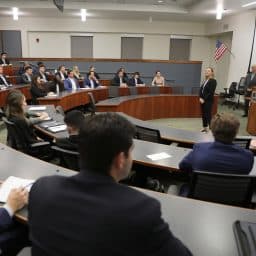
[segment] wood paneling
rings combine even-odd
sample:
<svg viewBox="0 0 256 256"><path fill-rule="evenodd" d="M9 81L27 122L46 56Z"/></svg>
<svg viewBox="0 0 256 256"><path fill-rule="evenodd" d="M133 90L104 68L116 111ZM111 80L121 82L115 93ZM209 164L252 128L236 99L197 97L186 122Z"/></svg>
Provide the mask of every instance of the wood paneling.
<svg viewBox="0 0 256 256"><path fill-rule="evenodd" d="M255 119L256 115L256 102L251 102L251 104L249 108L248 117L247 128L247 132L252 135L256 135L256 117Z"/></svg>

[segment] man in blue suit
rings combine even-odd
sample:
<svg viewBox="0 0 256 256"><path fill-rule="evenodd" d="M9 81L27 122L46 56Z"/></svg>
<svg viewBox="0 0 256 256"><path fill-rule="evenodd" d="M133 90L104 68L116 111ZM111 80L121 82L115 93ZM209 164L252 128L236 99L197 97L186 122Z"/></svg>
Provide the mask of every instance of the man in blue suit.
<svg viewBox="0 0 256 256"><path fill-rule="evenodd" d="M141 79L140 77L140 73L139 72L135 72L132 78L128 80L130 81L128 82L129 86L131 86L144 85L144 83Z"/></svg>
<svg viewBox="0 0 256 256"><path fill-rule="evenodd" d="M27 202L28 194L27 190L23 188L13 189L10 193L4 206L0 208L0 255L5 255L12 256L16 255L22 248L27 246L30 244L28 238L28 231L27 227L17 222L12 218L15 212L20 209L24 207Z"/></svg>
<svg viewBox="0 0 256 256"><path fill-rule="evenodd" d="M211 123L211 128L215 141L213 142L201 143L195 144L192 151L179 163L179 167L181 170L188 171L198 170L202 171L223 173L238 174L248 174L251 170L253 166L254 158L253 153L238 146L232 143L236 136L238 132L240 124L238 119L234 115L227 113L220 114L216 114Z"/></svg>
<svg viewBox="0 0 256 256"><path fill-rule="evenodd" d="M88 87L93 89L98 87L99 85L100 87L100 84L98 80L95 75L94 71L90 71L88 74L88 77L84 79L84 87Z"/></svg>
<svg viewBox="0 0 256 256"><path fill-rule="evenodd" d="M74 78L74 74L72 70L70 70L66 73L68 74L68 79L67 77L64 81L64 86L66 90L70 90L74 91L80 88L79 84L77 80L77 79Z"/></svg>

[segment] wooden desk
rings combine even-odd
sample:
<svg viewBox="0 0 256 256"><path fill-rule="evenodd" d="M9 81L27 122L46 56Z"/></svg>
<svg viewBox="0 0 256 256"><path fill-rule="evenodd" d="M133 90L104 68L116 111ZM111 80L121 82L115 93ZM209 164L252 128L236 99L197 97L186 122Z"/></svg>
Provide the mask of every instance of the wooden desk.
<svg viewBox="0 0 256 256"><path fill-rule="evenodd" d="M256 135L256 102L252 101L250 105L248 115L247 128L247 132L252 135Z"/></svg>
<svg viewBox="0 0 256 256"><path fill-rule="evenodd" d="M218 255L233 256L238 256L234 237L232 227L234 221L239 220L254 222L256 221L255 210L246 209L205 202L191 199L178 197L146 190L138 189L142 192L160 201L161 205L163 218L167 221L172 232L192 251L193 255L200 256L214 256ZM31 179L36 179L43 176L50 175L60 175L71 176L77 173L70 170L62 168L34 158L14 150L0 143L0 179L3 180L11 175ZM27 221L28 213L26 207L17 213L16 217L22 221Z"/></svg>
<svg viewBox="0 0 256 256"><path fill-rule="evenodd" d="M30 100L31 98L30 89L30 85L13 85L13 86L6 88L8 89L0 90L0 107L4 107L6 104L6 100L7 96L10 91L10 90L17 89L21 91L25 96L27 100Z"/></svg>
<svg viewBox="0 0 256 256"><path fill-rule="evenodd" d="M73 92L69 91L65 91L61 92L58 96L48 96L40 98L38 98L38 101L40 105L49 105L54 104L52 105L58 106L59 105L63 107L64 111L66 111L82 105L88 104L89 102L88 92L92 92L96 101L104 100L104 99L108 98L108 89L104 87L100 88L94 89L80 89Z"/></svg>
<svg viewBox="0 0 256 256"><path fill-rule="evenodd" d="M199 102L198 96L194 95L165 95L137 95L121 97L105 100L100 102L96 104L97 110L99 112L122 112L130 116L144 120L156 119L160 118L181 117L201 117L201 110ZM216 95L214 98L213 114L217 113L217 104L218 98Z"/></svg>

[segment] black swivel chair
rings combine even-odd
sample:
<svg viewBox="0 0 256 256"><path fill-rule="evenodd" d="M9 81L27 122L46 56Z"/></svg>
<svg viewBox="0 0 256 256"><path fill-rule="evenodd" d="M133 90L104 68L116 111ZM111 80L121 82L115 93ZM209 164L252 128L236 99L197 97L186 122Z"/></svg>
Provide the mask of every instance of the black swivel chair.
<svg viewBox="0 0 256 256"><path fill-rule="evenodd" d="M222 104L222 105L226 104L235 103L234 100L236 95L237 89L237 82L232 82L229 88L223 88L225 89L225 93L222 94L222 96L224 99L223 103Z"/></svg>
<svg viewBox="0 0 256 256"><path fill-rule="evenodd" d="M160 135L160 131L156 129L146 128L147 127L137 126L136 124L136 131L135 138L139 140L142 140L157 143L165 144L163 140L162 140Z"/></svg>
<svg viewBox="0 0 256 256"><path fill-rule="evenodd" d="M241 77L239 82L238 85L236 93L238 96L237 105L236 103L236 108L238 108L240 103L240 96L243 95L244 95L245 91L245 85L246 79L245 77Z"/></svg>
<svg viewBox="0 0 256 256"><path fill-rule="evenodd" d="M3 118L1 117L5 117L6 116L3 110L2 109L1 107L0 110L0 120Z"/></svg>
<svg viewBox="0 0 256 256"><path fill-rule="evenodd" d="M17 150L35 157L39 158L43 160L48 160L52 158L52 156L50 148L50 143L45 141L42 141L31 144L27 141L25 139L21 131L16 125L14 122L9 121L6 117L1 117L4 122L7 128L7 145Z"/></svg>
<svg viewBox="0 0 256 256"><path fill-rule="evenodd" d="M78 152L65 149L62 148L57 146L52 146L52 151L53 149L60 160L60 165L66 168L71 169L77 171L79 171L79 154Z"/></svg>
<svg viewBox="0 0 256 256"><path fill-rule="evenodd" d="M192 175L188 197L200 200L218 203L249 208L252 208L253 206L251 201L253 193L253 189L255 185L256 178L255 176L215 173L204 172L198 171L193 171Z"/></svg>
<svg viewBox="0 0 256 256"><path fill-rule="evenodd" d="M244 149L249 149L251 141L251 138L234 138L236 139L232 142L235 144L239 146Z"/></svg>

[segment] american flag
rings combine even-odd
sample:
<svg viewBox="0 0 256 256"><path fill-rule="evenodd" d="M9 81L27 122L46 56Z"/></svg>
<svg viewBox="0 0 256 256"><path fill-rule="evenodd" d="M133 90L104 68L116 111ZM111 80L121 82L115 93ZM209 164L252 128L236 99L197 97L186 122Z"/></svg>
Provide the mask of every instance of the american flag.
<svg viewBox="0 0 256 256"><path fill-rule="evenodd" d="M218 39L216 42L216 47L214 57L215 61L218 61L224 54L227 49L228 49L226 45L220 41Z"/></svg>

